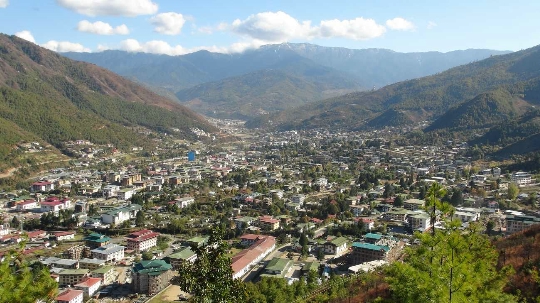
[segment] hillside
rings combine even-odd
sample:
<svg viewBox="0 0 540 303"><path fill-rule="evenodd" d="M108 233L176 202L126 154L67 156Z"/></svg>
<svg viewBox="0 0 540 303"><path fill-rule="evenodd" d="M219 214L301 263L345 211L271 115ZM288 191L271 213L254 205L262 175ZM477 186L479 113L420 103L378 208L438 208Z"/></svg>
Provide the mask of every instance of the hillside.
<svg viewBox="0 0 540 303"><path fill-rule="evenodd" d="M76 62L14 36L0 35L0 124L2 128L0 132L3 158L16 142L40 139L56 146L67 140L86 139L96 143L111 143L121 148L136 145L146 144L143 137L131 128L136 127L144 127L152 130L172 132L172 128L178 129L177 134L182 137L195 137L190 128L196 127L208 131L215 131L202 117L177 103L156 94L109 71L91 64Z"/></svg>
<svg viewBox="0 0 540 303"><path fill-rule="evenodd" d="M453 107L480 94L496 89L502 85L509 85L536 78L540 76L540 46L525 50L505 55L494 56L484 60L457 67L435 75L393 84L371 92L353 93L311 104L283 113L266 116L250 121L247 125L253 127L266 127L271 126L283 129L296 128L312 128L330 125L347 129L354 129L364 127L373 119L390 109L405 112L412 112L407 116L416 118L414 122L438 118L448 110Z"/></svg>
<svg viewBox="0 0 540 303"><path fill-rule="evenodd" d="M254 116L302 105L317 100L321 100L333 95L337 95L347 89L347 81L326 68L321 68L321 71L310 71L311 75L297 75L298 70L294 72L288 72L281 70L262 70L235 77L227 78L223 80L201 84L178 92L176 96L180 102L195 111L211 117L241 119L246 120Z"/></svg>

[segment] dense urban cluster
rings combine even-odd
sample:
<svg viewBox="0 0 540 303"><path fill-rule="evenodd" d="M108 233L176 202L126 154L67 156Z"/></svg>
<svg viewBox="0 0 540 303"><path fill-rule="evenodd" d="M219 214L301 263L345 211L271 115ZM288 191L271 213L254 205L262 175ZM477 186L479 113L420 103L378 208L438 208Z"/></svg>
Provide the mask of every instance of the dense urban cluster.
<svg viewBox="0 0 540 303"><path fill-rule="evenodd" d="M443 214L425 209L428 188L435 182L447 190L441 199L454 207L450 217L461 221L461 229L476 221L488 235L506 235L518 232L540 222L537 210L537 176L524 171L509 171L490 162L474 161L467 143L449 141L437 146L403 145L392 131L347 133L322 130L257 133L244 130L240 121L214 120L221 129L235 136L236 140L209 143L180 141L164 137L155 150L134 149L129 153L83 140L66 144L76 159L72 166L44 172L25 190L2 191L1 196L0 255L3 259L17 245L23 244L22 253L34 262L49 268L60 289L56 298L57 302L82 302L92 297L100 299L119 298L141 302L167 288L179 275L178 270L197 259L197 248L207 245L211 231L217 228L223 230L233 279L255 282L268 278L284 279L289 285L316 275L315 284L322 285L330 275L347 275L370 270L404 258L404 247L416 245L413 234L445 228ZM39 148L29 143L27 152L39 153ZM190 297L180 289L174 299Z"/></svg>

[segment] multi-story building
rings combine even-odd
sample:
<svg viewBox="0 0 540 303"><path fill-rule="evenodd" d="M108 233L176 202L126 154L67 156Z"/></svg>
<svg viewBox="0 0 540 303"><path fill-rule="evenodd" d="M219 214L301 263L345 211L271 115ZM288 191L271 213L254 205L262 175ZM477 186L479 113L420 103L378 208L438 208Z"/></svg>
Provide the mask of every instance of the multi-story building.
<svg viewBox="0 0 540 303"><path fill-rule="evenodd" d="M25 201L18 203L17 202L16 209L18 211L27 211L38 207L37 202L38 201L32 200L25 200Z"/></svg>
<svg viewBox="0 0 540 303"><path fill-rule="evenodd" d="M100 233L91 233L91 234L84 238L86 245L91 248L96 248L109 244L111 239L108 237L104 235L98 234Z"/></svg>
<svg viewBox="0 0 540 303"><path fill-rule="evenodd" d="M347 250L347 239L343 237L338 237L324 243L323 248L325 254L337 255L341 255L343 252Z"/></svg>
<svg viewBox="0 0 540 303"><path fill-rule="evenodd" d="M101 280L102 285L107 285L113 283L115 280L115 271L113 266L109 266L107 265L91 271L91 277L96 278L100 278Z"/></svg>
<svg viewBox="0 0 540 303"><path fill-rule="evenodd" d="M83 245L78 245L68 248L65 252L64 250L63 256L64 258L73 259L77 260L86 257L90 257L91 255L90 247Z"/></svg>
<svg viewBox="0 0 540 303"><path fill-rule="evenodd" d="M112 243L97 248L92 250L92 257L96 259L104 260L107 262L113 262L121 260L124 258L124 246L116 245L118 244L112 244Z"/></svg>
<svg viewBox="0 0 540 303"><path fill-rule="evenodd" d="M532 176L530 173L522 172L516 172L511 175L511 181L519 185L526 185L532 183Z"/></svg>
<svg viewBox="0 0 540 303"><path fill-rule="evenodd" d="M428 214L424 212L419 212L419 213L408 216L408 220L409 228L413 231L426 231L430 226L431 220L429 214Z"/></svg>
<svg viewBox="0 0 540 303"><path fill-rule="evenodd" d="M259 227L264 230L271 231L278 229L280 225L280 221L270 216L263 216L259 218Z"/></svg>
<svg viewBox="0 0 540 303"><path fill-rule="evenodd" d="M190 247L182 247L180 250L168 256L168 262L172 265L173 269L178 269L180 265L181 264L187 262L194 262L197 258L197 257L196 253L192 251Z"/></svg>
<svg viewBox="0 0 540 303"><path fill-rule="evenodd" d="M532 216L520 215L506 215L506 233L508 234L512 234L526 229L534 225L539 224L540 224L540 218Z"/></svg>
<svg viewBox="0 0 540 303"><path fill-rule="evenodd" d="M40 182L36 182L31 185L30 190L32 192L47 192L55 189L54 183L47 181L38 181Z"/></svg>
<svg viewBox="0 0 540 303"><path fill-rule="evenodd" d="M151 260L147 261L142 261L134 265L132 273L132 286L134 291L138 293L155 294L167 286L173 275L172 266L163 260Z"/></svg>
<svg viewBox="0 0 540 303"><path fill-rule="evenodd" d="M84 292L80 290L78 290L68 289L59 294L56 298L56 302L59 303L83 303L83 297Z"/></svg>
<svg viewBox="0 0 540 303"><path fill-rule="evenodd" d="M138 211L140 211L142 207L137 204L131 204L111 210L101 216L103 223L108 224L120 224L127 220L134 219Z"/></svg>
<svg viewBox="0 0 540 303"><path fill-rule="evenodd" d="M105 265L106 263L106 261L98 259L93 259L85 258L79 260L79 268L88 269L92 271L93 270L95 270Z"/></svg>
<svg viewBox="0 0 540 303"><path fill-rule="evenodd" d="M101 284L101 279L99 278L88 278L88 276L85 280L80 283L76 284L75 283L75 288L79 290L81 290L87 295L90 297L100 288Z"/></svg>
<svg viewBox="0 0 540 303"><path fill-rule="evenodd" d="M59 276L59 286L73 285L77 284L81 282L87 277L89 273L89 269L65 269L58 274Z"/></svg>
<svg viewBox="0 0 540 303"><path fill-rule="evenodd" d="M133 232L127 236L127 249L132 250L138 253L149 249L157 245L157 239L160 234L151 230L140 230L142 231Z"/></svg>
<svg viewBox="0 0 540 303"><path fill-rule="evenodd" d="M425 202L424 200L416 199L410 199L403 202L403 208L407 210L414 211L419 210L423 208L425 204Z"/></svg>
<svg viewBox="0 0 540 303"><path fill-rule="evenodd" d="M389 262L394 260L398 257L402 250L404 245L404 242L394 238L393 237L369 233L364 238L364 242L354 242L351 248L351 252L349 255L349 263L354 265L377 260L381 260Z"/></svg>

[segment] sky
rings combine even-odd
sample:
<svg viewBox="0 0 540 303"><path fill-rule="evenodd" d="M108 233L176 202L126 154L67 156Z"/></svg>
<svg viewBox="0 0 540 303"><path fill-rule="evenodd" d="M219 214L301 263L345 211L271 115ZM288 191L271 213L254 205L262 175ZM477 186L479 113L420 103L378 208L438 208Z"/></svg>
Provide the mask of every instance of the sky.
<svg viewBox="0 0 540 303"><path fill-rule="evenodd" d="M54 51L97 52L110 49L173 55L180 55L202 50L225 53L237 53L263 45L290 42L356 49L373 48L385 48L400 52L448 51L474 48L517 51L540 44L538 33L540 29L540 1L534 0L439 0L435 1L421 0L337 0L331 1L309 0L230 0L226 1L218 0L0 0L0 33L18 36Z"/></svg>

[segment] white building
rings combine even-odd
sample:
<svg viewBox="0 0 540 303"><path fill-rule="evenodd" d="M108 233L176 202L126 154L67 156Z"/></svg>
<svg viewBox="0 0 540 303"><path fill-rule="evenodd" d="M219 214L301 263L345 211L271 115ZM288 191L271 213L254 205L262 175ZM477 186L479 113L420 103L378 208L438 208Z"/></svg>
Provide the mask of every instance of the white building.
<svg viewBox="0 0 540 303"><path fill-rule="evenodd" d="M516 172L511 175L511 179L513 183L514 182L519 185L524 185L531 184L532 182L532 178L531 174L524 172Z"/></svg>
<svg viewBox="0 0 540 303"><path fill-rule="evenodd" d="M114 209L103 214L101 217L104 224L120 224L127 220L134 219L138 211L140 211L142 207L137 204L130 204L125 206Z"/></svg>
<svg viewBox="0 0 540 303"><path fill-rule="evenodd" d="M131 199L135 192L133 189L129 188L125 188L117 192L117 199L126 201L130 199Z"/></svg>
<svg viewBox="0 0 540 303"><path fill-rule="evenodd" d="M177 204L178 208L184 208L190 205L195 202L195 199L192 197L182 197L184 198L179 198L175 200L176 204Z"/></svg>
<svg viewBox="0 0 540 303"><path fill-rule="evenodd" d="M120 190L120 186L114 185L106 185L102 190L103 196L107 198L115 196L117 196L118 191Z"/></svg>
<svg viewBox="0 0 540 303"><path fill-rule="evenodd" d="M115 244L111 243L97 248L92 250L91 249L92 256L93 258L108 261L106 262L112 261L112 262L116 261L121 260L124 258L124 246L122 246Z"/></svg>
<svg viewBox="0 0 540 303"><path fill-rule="evenodd" d="M323 249L326 254L337 255L335 256L339 255L345 251L346 251L347 247L347 239L343 237L338 237L334 239L325 243L324 244Z"/></svg>
<svg viewBox="0 0 540 303"><path fill-rule="evenodd" d="M134 251L138 253L149 249L157 245L157 239L160 234L151 230L142 230L140 231L132 233L127 236L127 248Z"/></svg>
<svg viewBox="0 0 540 303"><path fill-rule="evenodd" d="M84 292L84 293L90 297L100 288L101 284L101 279L99 278L87 278L86 280L82 282L75 285L75 288Z"/></svg>
<svg viewBox="0 0 540 303"><path fill-rule="evenodd" d="M26 200L22 202L17 204L16 207L17 211L27 211L38 207L37 202L38 201L32 200Z"/></svg>
<svg viewBox="0 0 540 303"><path fill-rule="evenodd" d="M68 289L60 294L56 299L56 303L83 303L83 291L79 290Z"/></svg>

